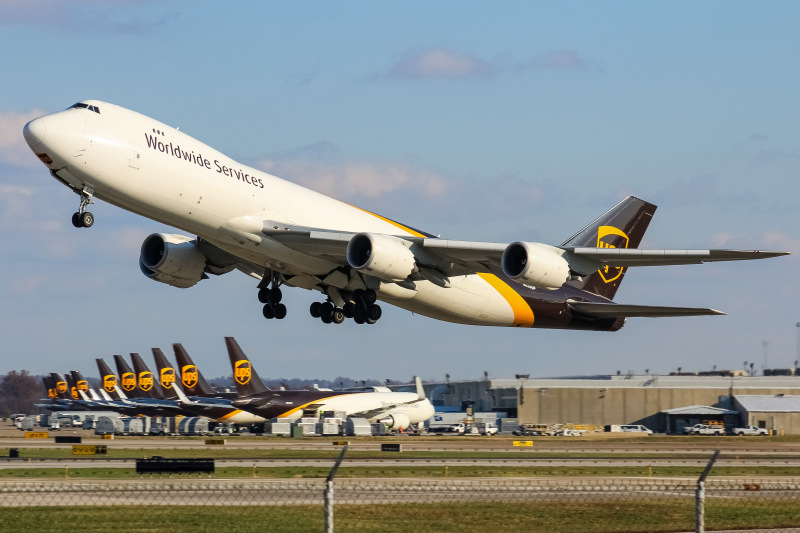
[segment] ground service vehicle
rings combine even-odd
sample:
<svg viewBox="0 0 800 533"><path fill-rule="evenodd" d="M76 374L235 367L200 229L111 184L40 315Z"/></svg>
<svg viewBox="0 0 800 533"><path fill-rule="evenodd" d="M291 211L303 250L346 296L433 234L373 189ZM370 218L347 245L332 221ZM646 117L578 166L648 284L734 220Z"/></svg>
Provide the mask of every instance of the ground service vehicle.
<svg viewBox="0 0 800 533"><path fill-rule="evenodd" d="M732 434L739 436L745 436L749 435L756 436L767 436L769 433L766 428L761 428L754 426L746 426L748 427L736 428L732 429Z"/></svg>
<svg viewBox="0 0 800 533"><path fill-rule="evenodd" d="M684 433L691 435L712 435L721 436L725 434L725 430L724 426L720 425L715 426L703 424L697 424L690 427L684 427Z"/></svg>

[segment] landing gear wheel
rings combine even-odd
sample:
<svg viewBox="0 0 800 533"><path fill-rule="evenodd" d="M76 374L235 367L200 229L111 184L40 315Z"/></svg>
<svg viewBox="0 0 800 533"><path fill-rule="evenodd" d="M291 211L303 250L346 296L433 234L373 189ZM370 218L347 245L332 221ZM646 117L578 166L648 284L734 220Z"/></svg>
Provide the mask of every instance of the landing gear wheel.
<svg viewBox="0 0 800 533"><path fill-rule="evenodd" d="M356 304L352 302L346 302L343 307L343 312L345 317L348 318L353 318L356 306Z"/></svg>
<svg viewBox="0 0 800 533"><path fill-rule="evenodd" d="M363 324L366 319L366 313L362 306L356 306L354 311L354 315L353 317L354 321L358 324Z"/></svg>
<svg viewBox="0 0 800 533"><path fill-rule="evenodd" d="M364 303L368 306L375 304L377 297L376 291L372 289L366 289L363 293L363 299Z"/></svg>
<svg viewBox="0 0 800 533"><path fill-rule="evenodd" d="M280 303L282 299L282 292L279 287L275 287L270 290L269 295L269 303L275 305Z"/></svg>
<svg viewBox="0 0 800 533"><path fill-rule="evenodd" d="M272 308L269 304L265 304L263 308L263 312L262 310L263 316L267 319L272 319L276 317Z"/></svg>
<svg viewBox="0 0 800 533"><path fill-rule="evenodd" d="M310 313L313 318L319 318L321 317L321 313L322 303L320 302L313 302L310 306Z"/></svg>
<svg viewBox="0 0 800 533"><path fill-rule="evenodd" d="M74 227L78 228L82 227L81 221L80 219L81 213L77 212L72 215L72 223Z"/></svg>
<svg viewBox="0 0 800 533"><path fill-rule="evenodd" d="M82 227L88 228L92 226L94 222L94 217L92 213L88 212L85 212L80 215L80 220Z"/></svg>
<svg viewBox="0 0 800 533"><path fill-rule="evenodd" d="M335 308L333 311L332 318L332 322L336 324L340 324L344 321L345 317L343 310L339 308Z"/></svg>
<svg viewBox="0 0 800 533"><path fill-rule="evenodd" d="M368 317L365 321L368 324L374 324L378 321L374 319Z"/></svg>
<svg viewBox="0 0 800 533"><path fill-rule="evenodd" d="M373 320L373 323L380 319L382 315L382 310L380 306L376 304L373 304L368 307L367 316L368 320Z"/></svg>
<svg viewBox="0 0 800 533"><path fill-rule="evenodd" d="M331 323L333 315L334 309L333 304L329 302L321 303L321 318L324 323Z"/></svg>
<svg viewBox="0 0 800 533"><path fill-rule="evenodd" d="M270 289L265 287L258 290L258 299L260 303L265 304L269 303L270 301L270 295L271 291Z"/></svg>
<svg viewBox="0 0 800 533"><path fill-rule="evenodd" d="M286 317L287 313L287 309L285 305L280 303L276 303L272 308L273 314L276 319L282 319Z"/></svg>

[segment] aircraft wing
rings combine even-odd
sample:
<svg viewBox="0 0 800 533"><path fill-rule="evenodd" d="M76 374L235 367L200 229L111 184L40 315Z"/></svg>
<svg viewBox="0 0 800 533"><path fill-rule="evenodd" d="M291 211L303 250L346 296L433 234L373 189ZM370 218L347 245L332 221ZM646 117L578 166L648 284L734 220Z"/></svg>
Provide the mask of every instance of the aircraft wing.
<svg viewBox="0 0 800 533"><path fill-rule="evenodd" d="M582 248L563 248L569 253L613 267L636 266L653 266L697 264L706 262L752 260L788 255L787 252L732 250L651 250L616 248Z"/></svg>
<svg viewBox="0 0 800 533"><path fill-rule="evenodd" d="M599 318L640 317L667 317L690 316L721 315L726 313L714 309L706 308L695 308L656 306L633 305L592 302L586 302L567 300L567 304L573 311Z"/></svg>
<svg viewBox="0 0 800 533"><path fill-rule="evenodd" d="M763 259L789 254L785 252L751 250L651 250L622 248L552 247L553 250L561 250L575 272L586 274L603 267L654 266L697 264L708 262ZM355 233L297 226L270 220L258 221L249 216L227 221L223 227L230 233L249 234L251 240L265 236L295 251L314 256L335 266L347 266L346 253L347 245ZM475 242L405 236L397 236L411 243L411 248L420 266L434 268L447 275L467 274L485 270L491 266L499 267L502 255L509 243Z"/></svg>

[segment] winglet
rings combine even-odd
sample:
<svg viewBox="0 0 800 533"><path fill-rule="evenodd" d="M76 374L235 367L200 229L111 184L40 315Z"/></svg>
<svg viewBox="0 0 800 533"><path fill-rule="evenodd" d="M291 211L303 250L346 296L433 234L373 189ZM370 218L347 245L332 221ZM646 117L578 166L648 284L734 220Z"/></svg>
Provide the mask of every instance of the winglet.
<svg viewBox="0 0 800 533"><path fill-rule="evenodd" d="M173 390L177 396L177 398L180 403L189 405L195 403L187 397L178 385L176 381L171 384L172 391Z"/></svg>

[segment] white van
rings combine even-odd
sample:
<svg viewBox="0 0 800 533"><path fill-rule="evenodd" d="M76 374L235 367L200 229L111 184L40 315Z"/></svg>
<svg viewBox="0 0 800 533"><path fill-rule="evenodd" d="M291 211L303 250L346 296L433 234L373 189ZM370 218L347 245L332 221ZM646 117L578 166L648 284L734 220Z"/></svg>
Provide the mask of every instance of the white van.
<svg viewBox="0 0 800 533"><path fill-rule="evenodd" d="M637 432L651 434L654 432L643 425L620 425L620 431L625 432Z"/></svg>

